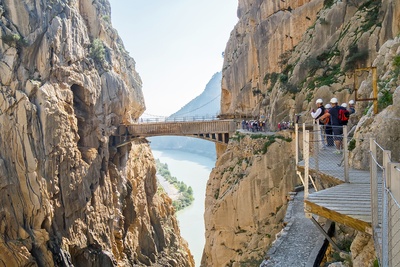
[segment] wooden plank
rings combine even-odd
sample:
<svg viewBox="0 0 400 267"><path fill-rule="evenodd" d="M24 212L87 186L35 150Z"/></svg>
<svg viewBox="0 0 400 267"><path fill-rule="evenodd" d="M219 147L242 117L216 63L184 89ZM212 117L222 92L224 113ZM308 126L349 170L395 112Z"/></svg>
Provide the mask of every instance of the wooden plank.
<svg viewBox="0 0 400 267"><path fill-rule="evenodd" d="M372 231L371 228L371 224L353 217L331 210L322 206L317 205L307 200L305 200L305 209L306 211L326 218L345 225L362 232L369 233L369 235Z"/></svg>

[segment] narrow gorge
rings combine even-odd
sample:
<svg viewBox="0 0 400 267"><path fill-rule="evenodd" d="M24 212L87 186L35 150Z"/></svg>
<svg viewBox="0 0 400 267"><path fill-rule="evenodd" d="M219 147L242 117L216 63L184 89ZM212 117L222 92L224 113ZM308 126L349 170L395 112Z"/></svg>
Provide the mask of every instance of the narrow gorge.
<svg viewBox="0 0 400 267"><path fill-rule="evenodd" d="M111 24L111 8L108 0L85 1L81 0L0 0L0 266L195 266L186 241L182 239L171 200L157 185L155 163L147 140L135 140L125 146L115 147L112 137L120 124L134 124L146 109L142 89L142 80L137 72L134 59L129 56L120 37ZM227 42L222 70L220 118L243 119L266 117L270 130L275 131L279 122L294 121L300 115L300 122L312 121L309 112L318 98L326 100L336 96L342 103L355 98L352 74L355 68L377 66L379 83L379 114L373 114L372 102L357 102L357 111L353 124L357 126L354 136L359 140L374 136L381 145L392 150L393 160L400 160L400 130L398 126L400 110L400 1L391 0L239 0L237 14L239 19ZM283 228L289 193L300 183L295 171L295 150L294 137L292 131L283 131L270 136L237 134L227 145L216 145L217 161L208 181L205 204L205 246L200 266L260 266L277 233ZM368 167L368 142L357 142L350 156L351 166L361 169ZM371 75L367 72L356 85L360 97L371 97ZM366 266L374 260L373 252L363 261L354 260L354 266Z"/></svg>

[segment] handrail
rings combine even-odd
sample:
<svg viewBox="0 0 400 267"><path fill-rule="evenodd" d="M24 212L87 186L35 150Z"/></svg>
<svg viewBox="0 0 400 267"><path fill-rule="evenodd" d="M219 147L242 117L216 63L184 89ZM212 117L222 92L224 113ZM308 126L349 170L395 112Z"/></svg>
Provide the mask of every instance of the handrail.
<svg viewBox="0 0 400 267"><path fill-rule="evenodd" d="M380 266L387 266L389 267L400 266L400 206L399 202L400 198L400 163L391 162L391 152L383 148L375 139L370 138L370 160L371 164L370 168L371 180L371 200L373 235L375 248ZM382 154L382 165L378 160L378 152ZM382 170L380 178L378 175L378 167ZM382 201L379 206L379 195L382 195Z"/></svg>

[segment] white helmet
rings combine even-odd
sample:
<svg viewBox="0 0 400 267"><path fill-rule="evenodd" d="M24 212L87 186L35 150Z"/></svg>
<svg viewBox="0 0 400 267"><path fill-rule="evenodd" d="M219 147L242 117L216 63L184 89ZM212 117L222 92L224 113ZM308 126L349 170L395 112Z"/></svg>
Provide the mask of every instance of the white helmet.
<svg viewBox="0 0 400 267"><path fill-rule="evenodd" d="M328 109L332 107L331 104L329 104L329 103L325 105L325 109Z"/></svg>
<svg viewBox="0 0 400 267"><path fill-rule="evenodd" d="M316 102L316 104L321 103L322 105L323 101L322 99L317 99Z"/></svg>
<svg viewBox="0 0 400 267"><path fill-rule="evenodd" d="M331 98L330 103L338 103L338 102L337 98Z"/></svg>
<svg viewBox="0 0 400 267"><path fill-rule="evenodd" d="M354 100L350 100L349 103L351 105L355 104Z"/></svg>
<svg viewBox="0 0 400 267"><path fill-rule="evenodd" d="M341 105L342 107L347 108L347 103L342 103Z"/></svg>

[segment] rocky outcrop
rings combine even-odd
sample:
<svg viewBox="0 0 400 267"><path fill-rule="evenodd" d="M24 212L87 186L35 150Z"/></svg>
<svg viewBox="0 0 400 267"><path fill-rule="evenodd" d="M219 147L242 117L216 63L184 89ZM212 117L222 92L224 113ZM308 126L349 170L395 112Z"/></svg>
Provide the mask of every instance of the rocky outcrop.
<svg viewBox="0 0 400 267"><path fill-rule="evenodd" d="M246 136L239 134L229 144L225 152L220 155L208 181L206 194L205 211L206 242L202 260L201 266L253 266L257 263L261 263L267 249L282 227L286 209L288 192L292 191L296 183L295 168L287 168L287 166L293 166L294 156L292 152L294 144L289 133L282 136L272 136L260 135Z"/></svg>
<svg viewBox="0 0 400 267"><path fill-rule="evenodd" d="M135 69L135 62L128 55L117 33L110 24L110 7L108 1L53 0L21 1L1 0L0 5L0 183L0 262L6 266L139 266L157 264L164 266L193 266L193 260L186 244L181 238L170 199L157 192L154 163L147 144L138 142L119 148L114 147L112 135L118 125L132 122L140 116L145 108L141 87L142 82Z"/></svg>
<svg viewBox="0 0 400 267"><path fill-rule="evenodd" d="M357 67L366 67L372 64L380 48L386 40L394 38L400 30L398 19L400 5L394 0L376 1L364 0L340 1L332 0L296 1L239 1L239 21L232 32L226 48L223 70L221 110L224 117L258 117L265 114L271 127L275 129L278 122L295 120L295 114L303 113L302 122L310 119L307 111L314 107L316 98L323 98L326 102L335 95L342 103L354 97L352 70Z"/></svg>
<svg viewBox="0 0 400 267"><path fill-rule="evenodd" d="M392 150L393 160L398 160L399 151L398 142L400 134L396 123L399 118L399 93L400 53L397 36L400 31L400 6L398 1L390 0L377 1L369 0L302 0L270 1L240 0L238 11L239 21L232 32L225 51L222 82L221 118L258 118L265 115L271 129L276 129L279 121L295 121L296 114L300 114L300 122L312 122L309 112L314 106L316 99L321 98L327 103L331 97L337 97L341 103L355 98L355 89L358 89L358 98L372 98L371 74L367 71L358 76L358 81L353 87L354 69L374 66L378 68L380 114L373 114L371 101L357 102L357 113L352 116L352 124L358 125L355 134L355 148L350 156L352 167L363 168L368 165L368 138L374 136L382 146ZM257 256L256 250L251 246L252 240L246 234L249 230L238 223L242 219L234 217L238 210L251 219L256 218L263 221L256 206L264 200L260 199L246 202L248 196L258 196L259 183L244 183L254 168L267 176L271 171L266 163L250 167L248 172L239 174L239 186L228 183L233 171L239 169L235 164L244 165L235 158L232 149L228 147L227 156L220 151L216 167L211 175L206 204L210 205L206 211L206 233L207 241L203 257L202 266L212 263L218 265L238 266L245 261ZM359 266L371 262L370 251L358 259L352 258ZM285 156L274 150L273 160L286 160ZM287 162L283 168L287 170L294 169L294 163ZM280 194L274 194L277 199L282 199L287 190L280 190ZM287 179L282 173L277 173L276 179ZM259 229L265 237L271 229ZM225 188L236 188L237 195ZM242 146L241 153L246 154L247 148ZM228 192L222 196L218 189ZM242 205L246 205L247 210L243 210ZM221 254L229 257L216 257ZM285 154L291 153L289 148ZM265 198L273 198L270 194ZM263 256L260 252L258 259Z"/></svg>

